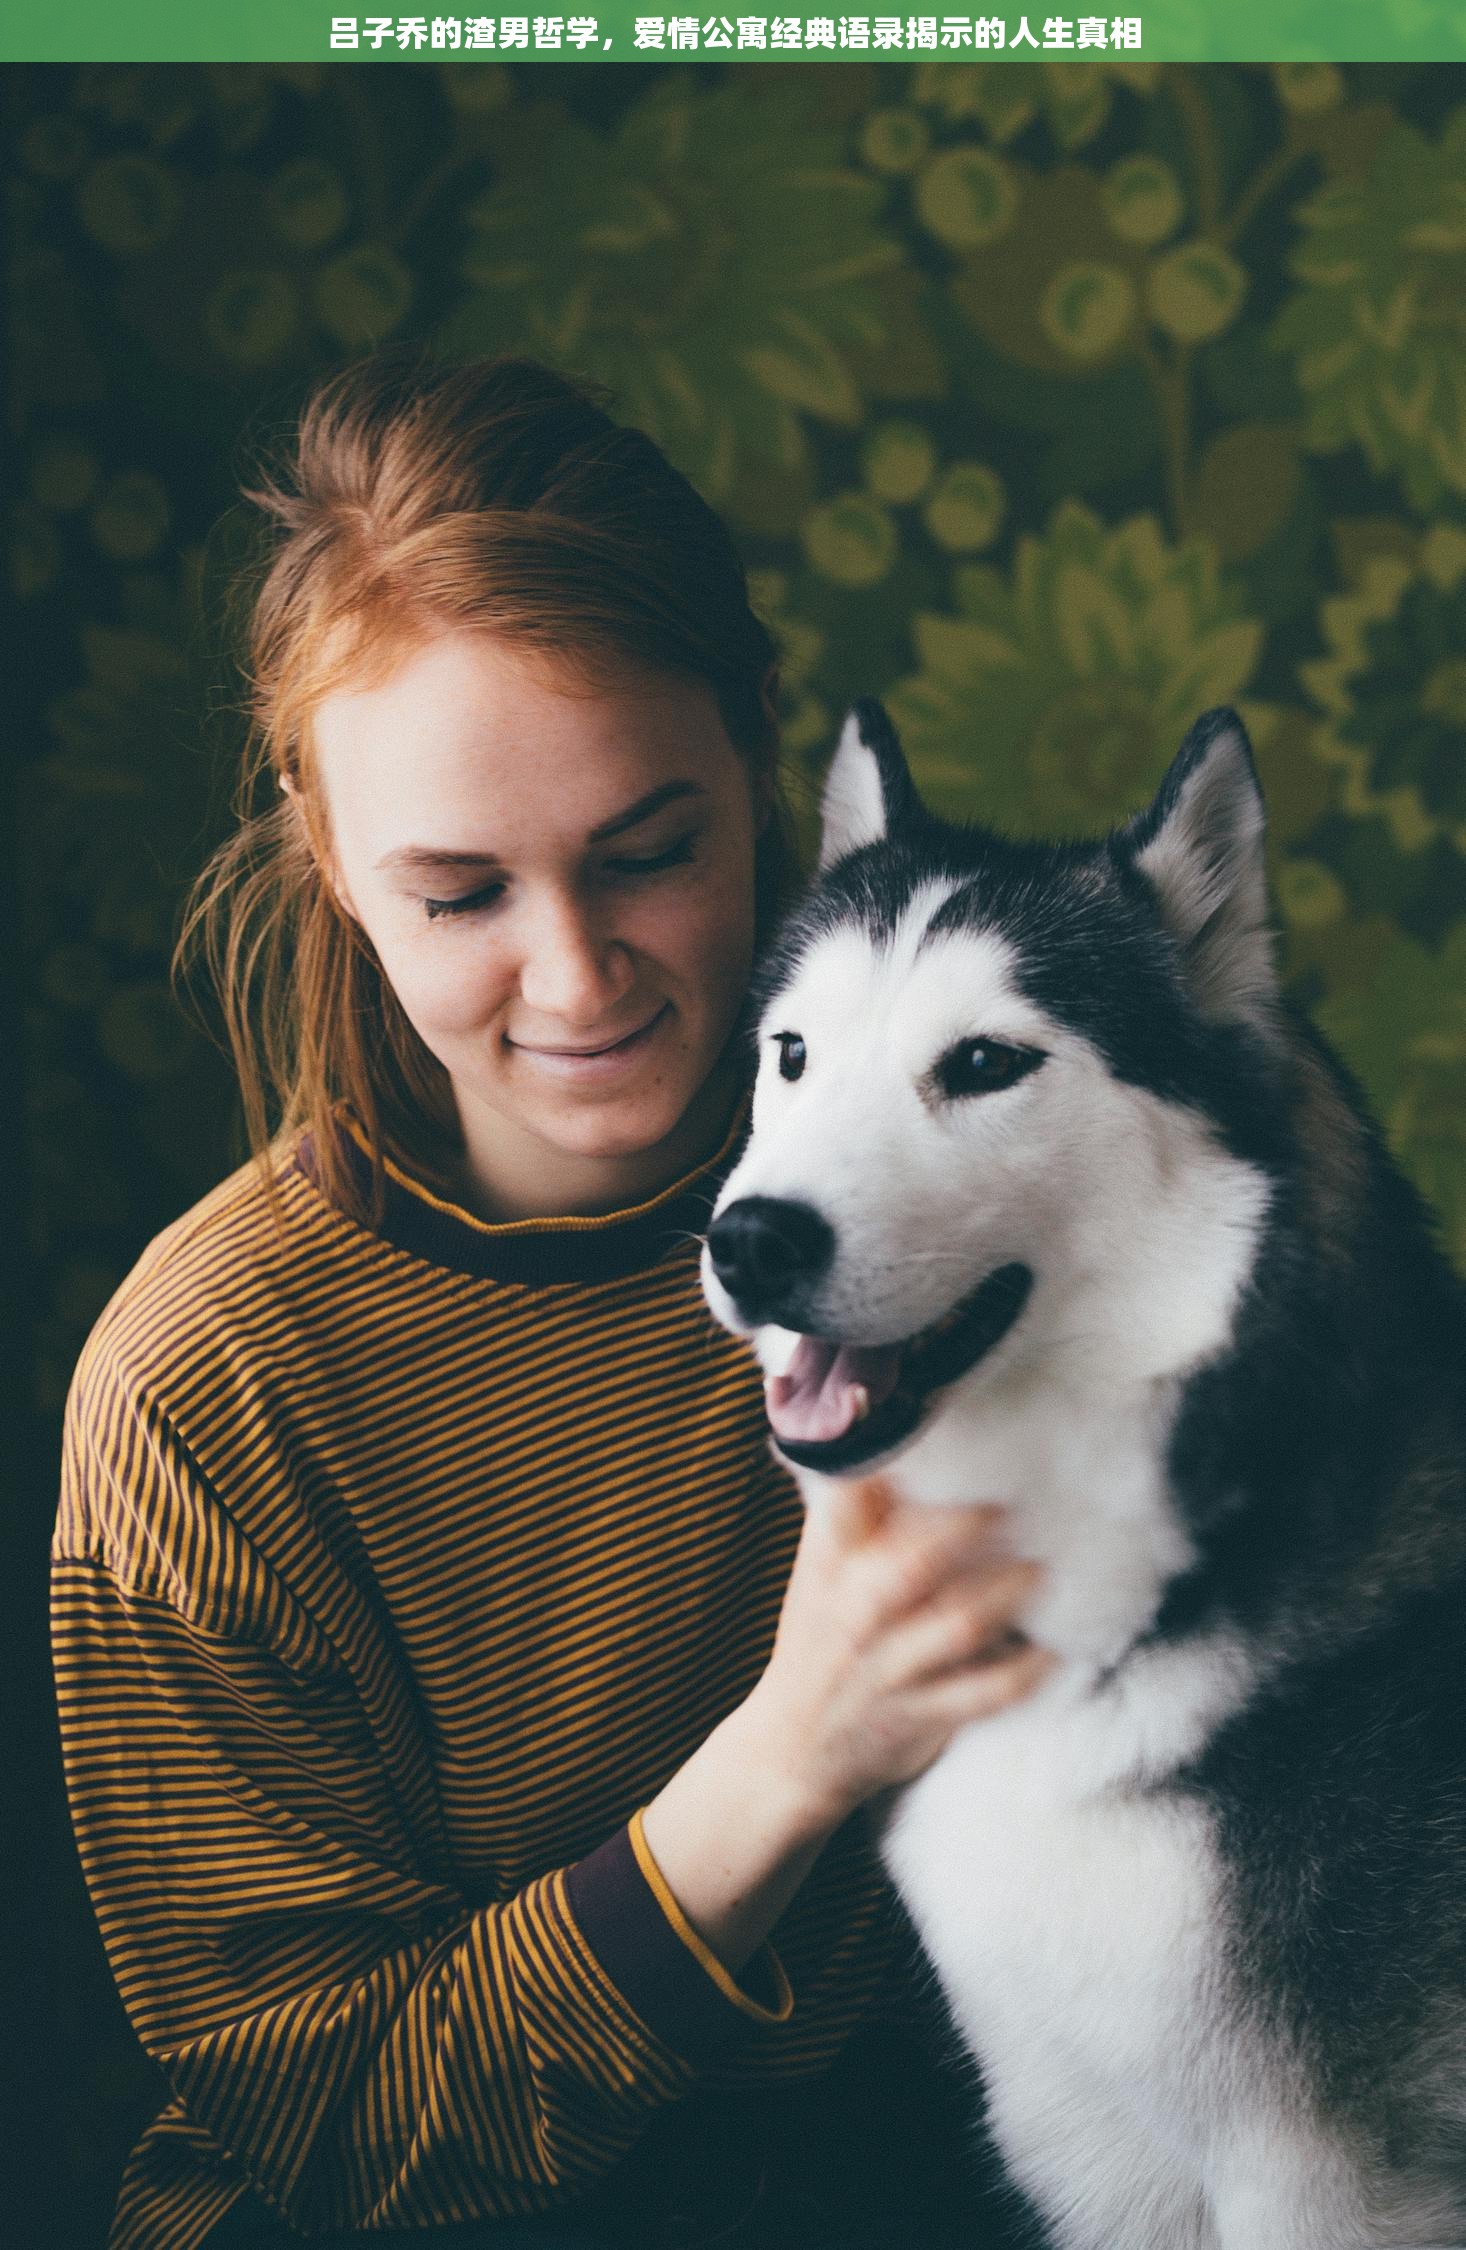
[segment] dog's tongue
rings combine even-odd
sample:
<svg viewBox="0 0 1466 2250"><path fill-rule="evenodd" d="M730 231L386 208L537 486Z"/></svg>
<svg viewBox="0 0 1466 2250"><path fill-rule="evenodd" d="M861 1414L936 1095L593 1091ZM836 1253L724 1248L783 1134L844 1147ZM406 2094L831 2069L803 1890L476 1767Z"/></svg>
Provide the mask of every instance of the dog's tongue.
<svg viewBox="0 0 1466 2250"><path fill-rule="evenodd" d="M805 1443L830 1441L841 1436L874 1407L882 1403L895 1387L900 1359L900 1346L842 1346L814 1337L802 1335L787 1372L770 1378L766 1386L766 1405L770 1422L777 1437Z"/></svg>

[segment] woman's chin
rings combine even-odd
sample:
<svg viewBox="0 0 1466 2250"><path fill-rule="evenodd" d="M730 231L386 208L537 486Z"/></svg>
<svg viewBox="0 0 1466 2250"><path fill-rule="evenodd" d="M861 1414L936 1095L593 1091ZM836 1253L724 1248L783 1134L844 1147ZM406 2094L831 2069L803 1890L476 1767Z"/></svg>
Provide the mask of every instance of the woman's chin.
<svg viewBox="0 0 1466 2250"><path fill-rule="evenodd" d="M459 1112L476 1169L489 1190L507 1162L517 1178L538 1177L544 1192L559 1160L568 1168L563 1191L578 1202L587 1197L607 1208L618 1199L637 1202L696 1166L724 1128L737 1089L737 1068L725 1051L693 1059L684 1050L647 1057L643 1068L569 1078L517 1060L512 1075L476 1082L463 1076L456 1080ZM602 1165L608 1169L603 1188L587 1175Z"/></svg>

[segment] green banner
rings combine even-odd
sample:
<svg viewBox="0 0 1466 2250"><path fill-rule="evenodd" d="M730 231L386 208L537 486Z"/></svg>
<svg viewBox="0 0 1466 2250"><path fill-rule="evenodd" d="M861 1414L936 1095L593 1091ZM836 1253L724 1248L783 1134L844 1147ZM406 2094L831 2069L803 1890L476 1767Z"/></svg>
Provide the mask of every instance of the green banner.
<svg viewBox="0 0 1466 2250"><path fill-rule="evenodd" d="M1120 0L1133 14L1057 14L1042 6L991 14L859 13L659 13L619 0L574 13L349 13L334 0L111 0L6 0L0 12L0 61L412 61L481 56L507 60L779 61L795 55L832 61L907 56L960 64L978 55L1022 62L1041 56L1092 69L1112 56L1122 60L1447 60L1466 56L1466 0L1210 0Z"/></svg>

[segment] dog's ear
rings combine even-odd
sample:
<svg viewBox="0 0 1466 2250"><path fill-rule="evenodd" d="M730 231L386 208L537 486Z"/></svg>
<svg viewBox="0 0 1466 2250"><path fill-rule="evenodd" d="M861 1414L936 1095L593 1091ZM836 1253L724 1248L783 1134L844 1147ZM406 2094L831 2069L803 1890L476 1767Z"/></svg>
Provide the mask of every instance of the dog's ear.
<svg viewBox="0 0 1466 2250"><path fill-rule="evenodd" d="M1119 849L1152 885L1168 928L1182 949L1193 994L1206 1014L1219 1018L1259 1020L1268 1016L1279 987L1270 925L1264 854L1265 810L1246 730L1234 710L1223 707L1206 712L1190 728L1151 805L1117 834Z"/></svg>
<svg viewBox="0 0 1466 2250"><path fill-rule="evenodd" d="M863 698L852 706L827 774L822 801L822 833L819 860L821 871L865 845L881 840L919 808L919 801L895 729L882 704L874 698Z"/></svg>

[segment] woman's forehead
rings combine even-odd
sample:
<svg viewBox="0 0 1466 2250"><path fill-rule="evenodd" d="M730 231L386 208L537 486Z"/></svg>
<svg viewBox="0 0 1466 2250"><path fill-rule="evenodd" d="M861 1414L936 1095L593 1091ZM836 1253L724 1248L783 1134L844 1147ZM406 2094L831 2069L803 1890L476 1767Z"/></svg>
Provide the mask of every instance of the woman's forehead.
<svg viewBox="0 0 1466 2250"><path fill-rule="evenodd" d="M378 684L329 695L316 710L313 734L325 797L341 841L379 855L420 848L496 853L545 827L587 834L618 820L642 799L675 787L716 795L736 779L741 768L709 686L674 675L622 670L597 682L479 634L446 637L418 650Z"/></svg>

